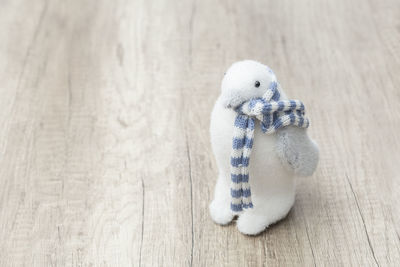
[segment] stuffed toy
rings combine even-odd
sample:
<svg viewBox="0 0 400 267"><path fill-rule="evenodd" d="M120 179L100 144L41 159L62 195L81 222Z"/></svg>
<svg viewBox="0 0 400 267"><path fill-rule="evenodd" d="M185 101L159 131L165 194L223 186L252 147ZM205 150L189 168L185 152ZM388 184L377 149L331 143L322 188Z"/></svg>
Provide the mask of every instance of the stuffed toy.
<svg viewBox="0 0 400 267"><path fill-rule="evenodd" d="M295 176L312 176L318 163L319 153L316 143L308 137L307 132L309 121L305 116L305 108L302 102L288 99L277 80L275 75L269 67L255 61L245 60L233 64L226 73L222 81L221 92L212 111L210 129L212 147L219 171L219 175L216 183L214 198L210 205L210 213L213 220L217 223L223 225L230 223L238 215L237 228L242 234L255 235L263 231L271 224L285 217L293 205L295 198Z"/></svg>

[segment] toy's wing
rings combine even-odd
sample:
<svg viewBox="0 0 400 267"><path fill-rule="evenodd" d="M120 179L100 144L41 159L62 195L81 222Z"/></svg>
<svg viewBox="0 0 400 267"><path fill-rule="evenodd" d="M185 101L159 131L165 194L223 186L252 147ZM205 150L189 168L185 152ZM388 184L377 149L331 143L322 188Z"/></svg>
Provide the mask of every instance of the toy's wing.
<svg viewBox="0 0 400 267"><path fill-rule="evenodd" d="M293 126L289 126L282 129L277 132L278 138L276 149L278 155L284 165L291 169L297 174L301 176L308 176L312 175L316 168L318 163L319 157L319 150L317 144L312 140L308 137L306 129L300 128Z"/></svg>

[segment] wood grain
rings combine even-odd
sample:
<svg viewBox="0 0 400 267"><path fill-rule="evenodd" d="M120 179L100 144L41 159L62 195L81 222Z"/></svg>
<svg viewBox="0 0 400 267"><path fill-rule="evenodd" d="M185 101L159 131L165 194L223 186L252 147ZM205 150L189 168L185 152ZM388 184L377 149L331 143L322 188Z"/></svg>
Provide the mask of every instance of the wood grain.
<svg viewBox="0 0 400 267"><path fill-rule="evenodd" d="M160 1L113 1L1 0L0 11L0 243L0 266L400 266L400 181L399 172L400 152L400 2L395 0L317 1L313 0L295 1ZM295 206L287 218L256 237L242 236L233 224L223 227L215 225L208 216L208 205L212 197L217 171L211 151L208 132L210 111L219 92L219 84L224 71L235 61L248 58L262 61L274 69L288 95L305 101L312 124L309 134L320 144L321 158L318 170L312 177L299 179Z"/></svg>

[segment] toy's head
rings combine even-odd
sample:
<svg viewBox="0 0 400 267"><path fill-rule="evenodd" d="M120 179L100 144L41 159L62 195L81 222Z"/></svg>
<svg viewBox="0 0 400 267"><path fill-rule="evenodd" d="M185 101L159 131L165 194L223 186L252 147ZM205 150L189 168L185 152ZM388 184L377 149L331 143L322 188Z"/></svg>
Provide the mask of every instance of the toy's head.
<svg viewBox="0 0 400 267"><path fill-rule="evenodd" d="M224 106L228 108L234 108L244 102L253 98L262 97L269 87L272 82L276 82L276 78L275 75L269 67L258 62L250 60L235 62L227 71L222 81L221 90L221 99Z"/></svg>

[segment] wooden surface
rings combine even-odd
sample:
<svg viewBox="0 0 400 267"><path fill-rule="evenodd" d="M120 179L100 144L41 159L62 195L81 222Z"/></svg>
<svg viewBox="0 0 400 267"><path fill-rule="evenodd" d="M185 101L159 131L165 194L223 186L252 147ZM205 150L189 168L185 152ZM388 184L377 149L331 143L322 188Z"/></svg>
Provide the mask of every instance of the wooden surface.
<svg viewBox="0 0 400 267"><path fill-rule="evenodd" d="M396 0L340 1L143 1L54 1L1 0L0 8L0 266L348 266L400 266L400 104L400 2ZM248 58L261 61L273 67L288 95L305 101L312 124L309 134L320 144L321 158L318 169L312 177L299 179L295 206L287 218L256 238L240 235L233 224L226 227L216 226L207 214L217 173L210 147L208 131L210 111L219 92L220 81L226 68L235 61Z"/></svg>

